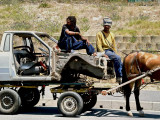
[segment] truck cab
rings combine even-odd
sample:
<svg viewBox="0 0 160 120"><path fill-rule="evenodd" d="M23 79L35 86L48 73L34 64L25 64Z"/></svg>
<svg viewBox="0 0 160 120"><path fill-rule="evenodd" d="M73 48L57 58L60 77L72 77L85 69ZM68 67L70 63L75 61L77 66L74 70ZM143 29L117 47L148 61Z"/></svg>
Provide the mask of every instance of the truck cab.
<svg viewBox="0 0 160 120"><path fill-rule="evenodd" d="M47 45L42 39L42 38L47 40L50 38L47 34L39 32L25 31L6 31L3 35L1 43L0 51L0 59L1 57L0 66L0 81L21 81L19 80L28 81L34 81L32 80L41 81L49 81L52 79L51 78L50 74L52 70L52 66L53 52L52 48Z"/></svg>

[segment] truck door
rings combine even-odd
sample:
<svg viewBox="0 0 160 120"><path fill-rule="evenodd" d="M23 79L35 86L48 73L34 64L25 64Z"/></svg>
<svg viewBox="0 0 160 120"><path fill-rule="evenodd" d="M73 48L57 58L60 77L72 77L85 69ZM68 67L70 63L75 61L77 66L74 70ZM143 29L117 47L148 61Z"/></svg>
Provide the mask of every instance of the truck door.
<svg viewBox="0 0 160 120"><path fill-rule="evenodd" d="M1 43L5 44L3 46L3 52L1 52L0 57L0 80L5 81L12 79L10 77L10 68L9 70L10 66L9 68L10 64L9 66L10 60L10 34L6 34L5 39L4 37L4 42Z"/></svg>

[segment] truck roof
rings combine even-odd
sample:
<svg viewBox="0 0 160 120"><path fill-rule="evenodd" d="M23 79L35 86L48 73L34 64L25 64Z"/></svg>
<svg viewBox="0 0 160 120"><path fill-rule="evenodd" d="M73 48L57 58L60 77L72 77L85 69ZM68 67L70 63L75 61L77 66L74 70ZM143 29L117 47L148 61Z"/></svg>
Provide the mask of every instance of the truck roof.
<svg viewBox="0 0 160 120"><path fill-rule="evenodd" d="M31 31L5 31L5 33L28 33L41 34L47 34L43 32Z"/></svg>

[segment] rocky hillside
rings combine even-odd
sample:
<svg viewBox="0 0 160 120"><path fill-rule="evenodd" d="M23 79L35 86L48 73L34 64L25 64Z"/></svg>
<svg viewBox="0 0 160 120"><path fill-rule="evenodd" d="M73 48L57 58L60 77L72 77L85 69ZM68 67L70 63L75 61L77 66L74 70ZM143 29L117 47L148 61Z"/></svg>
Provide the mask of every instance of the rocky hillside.
<svg viewBox="0 0 160 120"><path fill-rule="evenodd" d="M77 26L80 27L81 31L85 36L92 35L96 35L97 32L103 28L102 23L102 19L107 16L111 17L113 21L112 31L117 35L129 35L133 36L140 35L160 35L160 8L159 4L130 4L122 3L102 2L98 3L90 2L65 2L62 0L50 0L49 2L45 1L37 2L19 2L19 0L10 0L13 2L0 2L0 34L7 30L24 30L41 31L46 32L52 35L59 35L61 30L62 25L65 23L66 17L72 15L76 16L77 20Z"/></svg>

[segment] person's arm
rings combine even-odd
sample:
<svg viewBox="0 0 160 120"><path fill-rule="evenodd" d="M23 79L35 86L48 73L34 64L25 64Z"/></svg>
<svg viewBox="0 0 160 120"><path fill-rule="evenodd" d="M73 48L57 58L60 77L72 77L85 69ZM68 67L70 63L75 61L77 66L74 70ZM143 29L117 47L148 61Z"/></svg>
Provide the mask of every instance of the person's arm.
<svg viewBox="0 0 160 120"><path fill-rule="evenodd" d="M80 35L80 33L78 32L69 31L69 29L66 29L65 32L69 35Z"/></svg>
<svg viewBox="0 0 160 120"><path fill-rule="evenodd" d="M65 31L66 34L71 35L79 35L80 33L78 30L77 32L71 31L69 30L66 24L64 24L62 28L62 31Z"/></svg>
<svg viewBox="0 0 160 120"><path fill-rule="evenodd" d="M88 44L89 46L90 43L88 39L83 37L80 33L80 35L81 39L86 41Z"/></svg>
<svg viewBox="0 0 160 120"><path fill-rule="evenodd" d="M83 37L80 32L78 28L76 29L78 29L77 32L69 31L69 29L66 29L65 32L69 35L76 35L81 36L79 37L83 40L85 40L89 45L90 43L88 39Z"/></svg>
<svg viewBox="0 0 160 120"><path fill-rule="evenodd" d="M102 47L102 36L101 35L97 33L96 38L96 44L98 52L103 52L104 51Z"/></svg>

